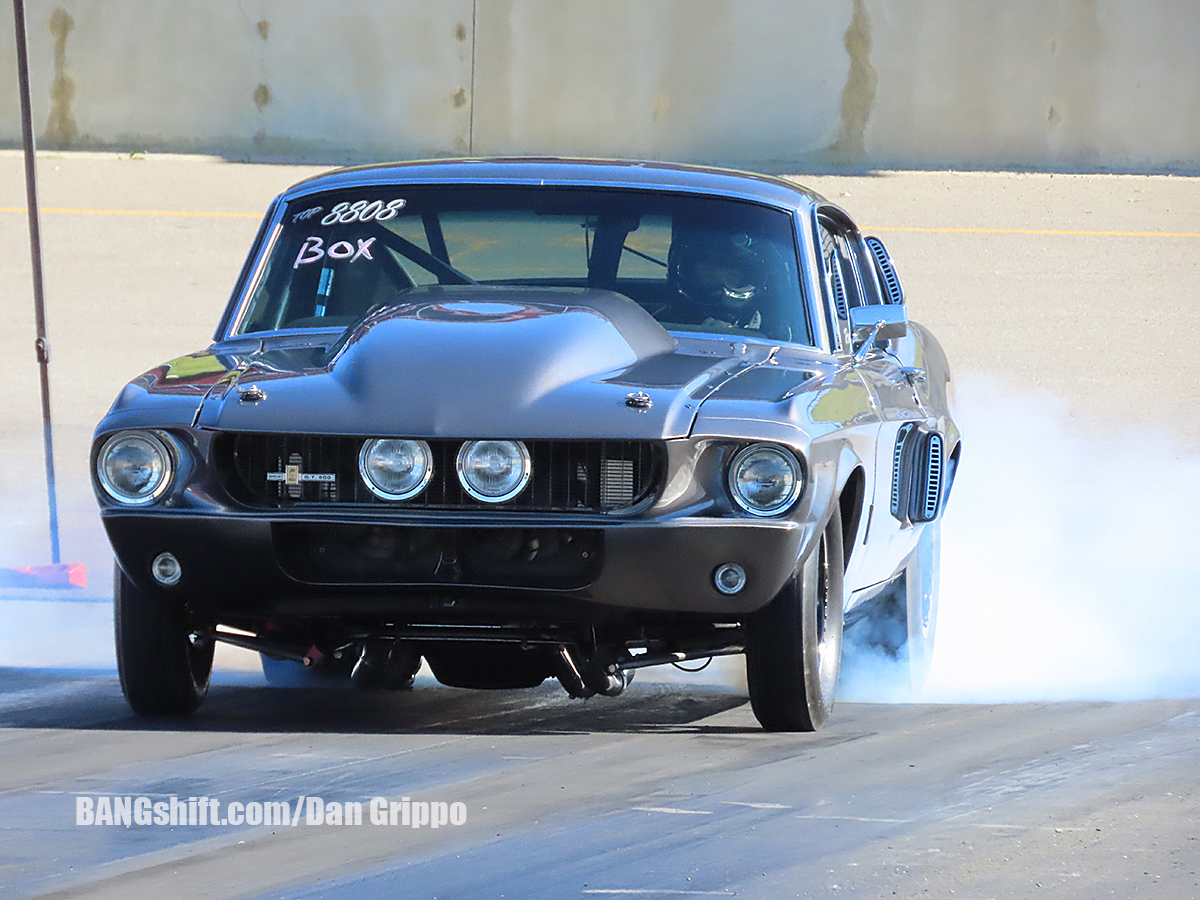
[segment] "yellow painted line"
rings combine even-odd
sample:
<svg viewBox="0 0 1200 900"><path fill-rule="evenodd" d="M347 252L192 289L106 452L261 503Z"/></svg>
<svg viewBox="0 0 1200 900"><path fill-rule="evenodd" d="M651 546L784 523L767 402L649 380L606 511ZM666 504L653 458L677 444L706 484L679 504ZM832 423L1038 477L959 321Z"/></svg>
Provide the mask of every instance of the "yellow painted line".
<svg viewBox="0 0 1200 900"><path fill-rule="evenodd" d="M95 209L42 207L39 212L50 214L94 215L172 217L231 218L245 218L262 219L262 213L198 211L148 210L122 209ZM24 207L0 207L0 213L18 213L25 214L29 211Z"/></svg>
<svg viewBox="0 0 1200 900"><path fill-rule="evenodd" d="M1199 238L1200 233L1194 233L1103 231L1032 229L1002 229L975 227L927 227L905 226L877 226L863 230L925 233L1006 234L1053 236L1116 237Z"/></svg>

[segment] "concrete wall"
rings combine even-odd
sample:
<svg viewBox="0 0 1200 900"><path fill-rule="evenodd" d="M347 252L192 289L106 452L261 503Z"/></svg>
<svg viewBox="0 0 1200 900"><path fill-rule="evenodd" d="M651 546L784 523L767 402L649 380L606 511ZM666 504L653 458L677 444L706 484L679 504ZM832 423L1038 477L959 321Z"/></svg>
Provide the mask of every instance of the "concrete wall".
<svg viewBox="0 0 1200 900"><path fill-rule="evenodd" d="M236 159L344 160L458 155L549 153L715 161L764 168L952 167L1200 171L1200 4L1192 0L505 0L239 0L27 0L35 114L41 147L215 152ZM0 142L16 147L20 137L12 39L0 41ZM11 6L0 2L0 34L11 35Z"/></svg>

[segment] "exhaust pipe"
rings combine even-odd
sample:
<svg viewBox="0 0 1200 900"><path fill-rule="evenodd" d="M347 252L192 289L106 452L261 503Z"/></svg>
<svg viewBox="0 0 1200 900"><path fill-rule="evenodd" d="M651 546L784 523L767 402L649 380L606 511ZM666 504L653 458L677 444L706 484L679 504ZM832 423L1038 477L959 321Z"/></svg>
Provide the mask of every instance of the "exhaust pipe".
<svg viewBox="0 0 1200 900"><path fill-rule="evenodd" d="M372 639L363 642L361 653L350 674L351 684L361 690L411 690L421 661L420 654L409 644L392 640Z"/></svg>
<svg viewBox="0 0 1200 900"><path fill-rule="evenodd" d="M628 676L613 662L604 667L594 658L583 655L576 646L560 645L556 669L556 674L560 683L572 699L582 699L598 694L610 697L614 697L622 693L628 683Z"/></svg>

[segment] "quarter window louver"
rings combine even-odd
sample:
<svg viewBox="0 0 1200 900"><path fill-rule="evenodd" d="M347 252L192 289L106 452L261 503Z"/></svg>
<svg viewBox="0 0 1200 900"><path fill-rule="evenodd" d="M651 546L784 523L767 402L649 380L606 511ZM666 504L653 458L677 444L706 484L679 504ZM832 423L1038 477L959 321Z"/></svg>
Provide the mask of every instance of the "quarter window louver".
<svg viewBox="0 0 1200 900"><path fill-rule="evenodd" d="M865 241L877 264L877 271L881 278L884 295L884 301L889 304L903 303L904 299L899 280L893 264L881 241L877 237L866 237Z"/></svg>

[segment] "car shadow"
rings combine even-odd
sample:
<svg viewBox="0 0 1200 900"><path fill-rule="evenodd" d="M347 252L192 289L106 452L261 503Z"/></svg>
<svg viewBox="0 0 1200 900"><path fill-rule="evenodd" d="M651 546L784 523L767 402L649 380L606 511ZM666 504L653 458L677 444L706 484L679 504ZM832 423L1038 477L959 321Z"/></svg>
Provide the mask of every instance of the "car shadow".
<svg viewBox="0 0 1200 900"><path fill-rule="evenodd" d="M685 733L718 734L762 733L748 711L710 723L710 718L748 705L745 693L723 685L635 682L619 696L571 700L555 682L524 690L478 691L449 688L423 678L412 691L371 693L340 687L270 688L247 675L238 683L214 683L202 707L189 718L145 718L134 715L125 702L115 672L0 668L0 729L14 728L272 733L445 734L515 735L609 733Z"/></svg>

